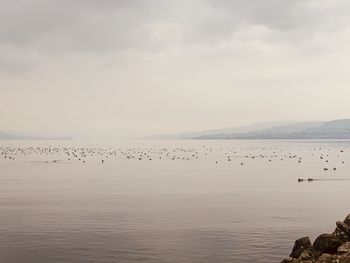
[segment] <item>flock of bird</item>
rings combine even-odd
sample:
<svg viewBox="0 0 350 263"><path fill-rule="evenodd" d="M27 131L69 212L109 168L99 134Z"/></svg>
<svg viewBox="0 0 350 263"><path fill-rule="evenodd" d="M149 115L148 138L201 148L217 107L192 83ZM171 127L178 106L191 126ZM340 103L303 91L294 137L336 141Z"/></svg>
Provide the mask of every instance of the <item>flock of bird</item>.
<svg viewBox="0 0 350 263"><path fill-rule="evenodd" d="M8 146L0 147L0 157L5 160L12 161L17 160L21 161L30 160L41 161L45 163L70 162L78 162L85 163L89 161L104 163L112 159L136 160L140 161L144 160L149 161L156 160L180 160L187 161L206 158L218 164L224 162L230 162L236 159L240 165L244 165L248 160L262 159L270 162L275 161L294 160L299 164L303 163L305 155L305 151L300 151L300 149L291 149L280 147L224 147L214 148L207 145L203 145L195 147L165 147L147 146L143 146L129 147L125 146L113 147L67 147L47 146L43 147L35 146L22 147ZM330 159L336 159L338 164L344 164L345 160L344 149L336 150L322 147L309 149L309 153L311 157L318 158L323 165L323 171L334 170L338 169L334 164L330 166Z"/></svg>
<svg viewBox="0 0 350 263"><path fill-rule="evenodd" d="M98 160L103 163L110 159L116 158L121 159L151 160L155 158L163 159L182 160L198 159L199 153L193 149L175 148L170 150L164 149L133 147L119 147L115 149L111 147L106 148L104 147L50 147L52 146L44 147L35 147L0 147L0 152L4 159L10 160L14 160L19 158L23 161L23 157L39 158L41 161L43 158L45 163L54 162L80 162L84 163L89 160Z"/></svg>

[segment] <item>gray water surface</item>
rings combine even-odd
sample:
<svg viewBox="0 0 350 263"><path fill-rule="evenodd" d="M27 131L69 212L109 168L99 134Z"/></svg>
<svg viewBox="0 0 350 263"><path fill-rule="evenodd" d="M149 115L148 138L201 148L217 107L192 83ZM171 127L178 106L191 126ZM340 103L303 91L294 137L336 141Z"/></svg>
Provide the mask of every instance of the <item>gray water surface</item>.
<svg viewBox="0 0 350 263"><path fill-rule="evenodd" d="M279 262L290 253L295 239L307 235L313 239L319 234L333 231L336 220L341 219L350 213L349 200L350 181L321 181L298 183L296 178L341 179L350 179L350 142L346 141L174 141L144 142L140 141L120 144L63 142L0 142L0 199L0 248L1 262L28 263L150 262ZM63 149L100 149L100 155L96 152L79 160L65 155ZM30 153L29 147L55 149L47 155ZM14 160L5 159L3 153L10 150L14 151L8 156L14 156ZM19 151L15 155L14 149L26 149L27 156ZM138 156L142 153L146 154L139 161ZM132 149L137 152L131 157Z"/></svg>

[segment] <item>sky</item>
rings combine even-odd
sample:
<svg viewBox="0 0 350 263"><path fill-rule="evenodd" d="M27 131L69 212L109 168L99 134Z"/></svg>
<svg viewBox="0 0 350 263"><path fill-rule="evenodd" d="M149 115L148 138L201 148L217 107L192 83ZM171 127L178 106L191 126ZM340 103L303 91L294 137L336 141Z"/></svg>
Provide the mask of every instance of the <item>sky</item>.
<svg viewBox="0 0 350 263"><path fill-rule="evenodd" d="M350 0L136 0L0 0L0 130L13 132L49 135L68 135L78 138L104 138L113 139L139 137L156 134L205 130L246 125L259 122L289 120L302 121L350 118Z"/></svg>

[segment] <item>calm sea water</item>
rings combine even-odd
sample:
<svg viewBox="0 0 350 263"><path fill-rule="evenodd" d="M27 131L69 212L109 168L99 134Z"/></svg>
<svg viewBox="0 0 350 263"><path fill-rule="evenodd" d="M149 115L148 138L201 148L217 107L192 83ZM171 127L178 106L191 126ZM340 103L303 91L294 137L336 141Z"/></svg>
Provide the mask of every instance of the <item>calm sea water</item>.
<svg viewBox="0 0 350 263"><path fill-rule="evenodd" d="M297 178L340 179L350 179L350 142L345 141L144 141L105 144L69 142L0 142L1 151L0 160L0 252L1 262L27 263L152 262L258 262L279 262L290 253L295 239L308 234L313 240L318 234L334 231L336 220L341 219L349 213L350 181L321 181L297 183ZM73 149L88 156L80 158L63 154ZM31 149L53 149L47 154L34 154ZM4 153L10 149L15 160L4 159ZM87 148L93 149L94 153L86 154Z"/></svg>

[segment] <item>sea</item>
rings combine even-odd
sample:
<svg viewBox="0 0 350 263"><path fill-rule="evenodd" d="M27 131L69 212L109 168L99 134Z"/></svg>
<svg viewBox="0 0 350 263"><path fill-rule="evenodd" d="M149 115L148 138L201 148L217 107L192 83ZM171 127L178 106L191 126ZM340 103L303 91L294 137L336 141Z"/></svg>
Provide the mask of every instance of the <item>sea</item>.
<svg viewBox="0 0 350 263"><path fill-rule="evenodd" d="M42 141L0 141L0 261L6 263L113 263L154 262L175 263L224 263L228 262L265 263L280 262L290 254L295 240L308 235L313 241L319 234L332 232L335 228L335 221L344 219L350 212L350 141L334 140L291 141L263 140L214 140L142 141L116 142Z"/></svg>

